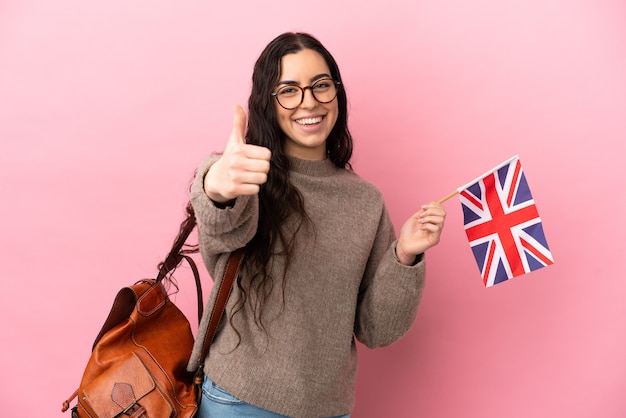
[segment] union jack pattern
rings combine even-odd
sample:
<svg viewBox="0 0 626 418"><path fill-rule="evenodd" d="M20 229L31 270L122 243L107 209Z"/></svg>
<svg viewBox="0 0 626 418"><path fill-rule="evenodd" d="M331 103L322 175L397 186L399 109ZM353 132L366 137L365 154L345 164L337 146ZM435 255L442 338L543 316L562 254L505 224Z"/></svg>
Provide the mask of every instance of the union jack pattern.
<svg viewBox="0 0 626 418"><path fill-rule="evenodd" d="M481 273L484 283L487 287L555 263L547 243L539 215L518 156L515 156L486 174L458 190L463 212L465 230L473 253Z"/></svg>

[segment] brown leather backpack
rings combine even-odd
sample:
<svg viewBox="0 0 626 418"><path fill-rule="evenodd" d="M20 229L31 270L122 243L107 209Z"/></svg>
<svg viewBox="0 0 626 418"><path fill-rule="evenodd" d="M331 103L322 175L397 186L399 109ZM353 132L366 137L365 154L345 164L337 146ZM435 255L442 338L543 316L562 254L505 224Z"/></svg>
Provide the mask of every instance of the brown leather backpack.
<svg viewBox="0 0 626 418"><path fill-rule="evenodd" d="M202 290L197 268L193 260L186 254L196 250L182 250L188 236L195 226L193 212L188 204L189 218L181 225L181 229L172 249L161 266L157 279L145 279L119 291L114 301L113 306L101 330L95 340L91 354L78 389L63 405L62 411L68 410L74 398L78 397L77 405L72 408L72 418L94 417L105 418L121 417L144 418L176 417L185 418L193 417L197 411L203 374L202 366L194 374L186 370L194 340L188 320L170 299L162 282L173 272L184 258L190 264L196 282L198 302L198 322L202 316ZM213 308L207 334L203 343L203 357L205 357L222 315L234 280L241 264L243 252L239 250L231 254L218 290L217 300Z"/></svg>

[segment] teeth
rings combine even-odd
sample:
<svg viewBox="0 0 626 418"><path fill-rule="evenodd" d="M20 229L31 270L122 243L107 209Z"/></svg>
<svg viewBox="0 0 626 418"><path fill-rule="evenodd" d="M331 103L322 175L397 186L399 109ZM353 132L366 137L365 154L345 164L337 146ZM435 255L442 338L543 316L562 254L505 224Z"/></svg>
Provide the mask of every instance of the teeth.
<svg viewBox="0 0 626 418"><path fill-rule="evenodd" d="M320 117L310 118L297 119L296 122L297 123L301 125L310 125L318 123L320 123L322 119L321 115Z"/></svg>

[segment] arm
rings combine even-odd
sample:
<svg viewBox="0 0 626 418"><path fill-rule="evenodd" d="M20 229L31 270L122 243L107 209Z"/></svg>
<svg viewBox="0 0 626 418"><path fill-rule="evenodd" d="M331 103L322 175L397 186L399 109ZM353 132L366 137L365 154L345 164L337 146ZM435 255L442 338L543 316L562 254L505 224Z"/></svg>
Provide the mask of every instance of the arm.
<svg viewBox="0 0 626 418"><path fill-rule="evenodd" d="M392 223L385 209L382 216L377 234L360 290L355 323L355 336L369 348L389 345L404 335L408 330L414 321L425 283L425 250L438 243L446 211L438 204L423 205L422 210L414 215L404 224L398 241L394 241L395 237Z"/></svg>

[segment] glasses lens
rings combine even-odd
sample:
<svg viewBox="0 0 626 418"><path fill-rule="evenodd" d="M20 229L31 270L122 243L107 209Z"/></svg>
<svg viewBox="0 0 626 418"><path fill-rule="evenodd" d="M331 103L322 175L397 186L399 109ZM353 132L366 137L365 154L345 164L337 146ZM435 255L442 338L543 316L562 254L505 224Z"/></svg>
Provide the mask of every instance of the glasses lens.
<svg viewBox="0 0 626 418"><path fill-rule="evenodd" d="M289 85L281 88L276 92L276 96L280 104L284 107L288 109L292 109L297 107L301 103L302 99L303 92L301 88L297 86L293 86Z"/></svg>
<svg viewBox="0 0 626 418"><path fill-rule="evenodd" d="M311 89L317 101L321 103L328 103L335 99L337 94L337 90L335 82L331 79L321 79L314 83L311 87Z"/></svg>

